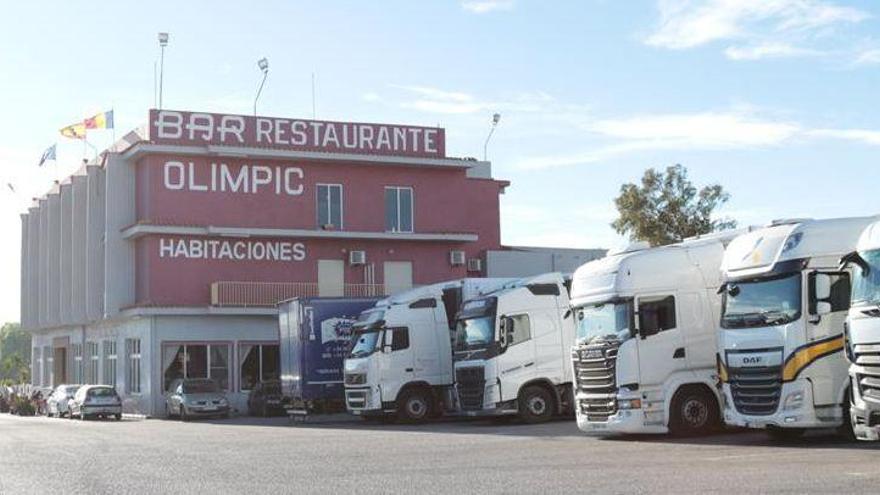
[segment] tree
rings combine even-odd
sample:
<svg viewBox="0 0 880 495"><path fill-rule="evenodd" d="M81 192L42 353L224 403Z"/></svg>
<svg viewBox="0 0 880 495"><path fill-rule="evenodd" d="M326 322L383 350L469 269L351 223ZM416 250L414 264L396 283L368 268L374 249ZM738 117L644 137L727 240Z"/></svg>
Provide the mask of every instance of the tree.
<svg viewBox="0 0 880 495"><path fill-rule="evenodd" d="M29 376L31 345L31 337L29 333L21 329L19 323L5 323L0 330L0 379L7 379L21 383L29 380Z"/></svg>
<svg viewBox="0 0 880 495"><path fill-rule="evenodd" d="M680 241L686 238L736 227L736 222L731 219L713 219L712 214L720 206L728 201L730 195L718 184L709 185L698 190L688 178L687 169L679 164L667 168L664 173L651 168L645 171L640 185L628 183L621 186L620 195L614 200L619 216L611 225L619 234L628 234L632 240L647 241L653 246L664 245Z"/></svg>

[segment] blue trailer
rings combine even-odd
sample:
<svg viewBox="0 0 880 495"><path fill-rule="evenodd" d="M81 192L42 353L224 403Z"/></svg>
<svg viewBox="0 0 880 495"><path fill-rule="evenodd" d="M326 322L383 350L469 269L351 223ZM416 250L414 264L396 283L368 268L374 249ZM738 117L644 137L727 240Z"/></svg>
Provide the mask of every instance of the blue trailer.
<svg viewBox="0 0 880 495"><path fill-rule="evenodd" d="M279 303L279 331L282 401L288 414L292 417L303 417L311 413L345 411L343 364L349 350L351 329L361 312L374 306L380 298L315 297L311 298L296 298Z"/></svg>

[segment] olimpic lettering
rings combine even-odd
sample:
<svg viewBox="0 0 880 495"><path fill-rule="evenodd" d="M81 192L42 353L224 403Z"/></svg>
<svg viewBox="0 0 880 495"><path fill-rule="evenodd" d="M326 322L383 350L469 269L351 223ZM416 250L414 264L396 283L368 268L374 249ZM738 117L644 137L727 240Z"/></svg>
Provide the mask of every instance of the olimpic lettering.
<svg viewBox="0 0 880 495"><path fill-rule="evenodd" d="M208 239L181 239L159 238L159 257L165 259L190 259L213 260L245 261L298 262L306 259L306 248L303 242L277 241L232 241Z"/></svg>
<svg viewBox="0 0 880 495"><path fill-rule="evenodd" d="M200 192L223 192L249 194L261 194L270 193L278 195L300 196L304 191L304 173L301 167L268 166L253 164L243 164L236 168L224 163L211 162L208 168L196 166L195 162L166 161L163 167L163 186L169 190L184 190Z"/></svg>

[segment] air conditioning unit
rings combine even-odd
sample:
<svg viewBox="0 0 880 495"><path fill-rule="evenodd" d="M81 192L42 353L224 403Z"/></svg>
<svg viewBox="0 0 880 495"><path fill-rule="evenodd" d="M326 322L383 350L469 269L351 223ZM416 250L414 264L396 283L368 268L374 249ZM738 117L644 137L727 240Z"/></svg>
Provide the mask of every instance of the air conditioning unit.
<svg viewBox="0 0 880 495"><path fill-rule="evenodd" d="M358 265L364 265L366 262L366 256L365 251L359 250L353 250L349 252L349 264L353 266Z"/></svg>
<svg viewBox="0 0 880 495"><path fill-rule="evenodd" d="M467 260L467 272L482 272L482 259L477 258Z"/></svg>
<svg viewBox="0 0 880 495"><path fill-rule="evenodd" d="M466 261L465 252L458 250L452 250L449 254L450 264L454 266L464 265Z"/></svg>

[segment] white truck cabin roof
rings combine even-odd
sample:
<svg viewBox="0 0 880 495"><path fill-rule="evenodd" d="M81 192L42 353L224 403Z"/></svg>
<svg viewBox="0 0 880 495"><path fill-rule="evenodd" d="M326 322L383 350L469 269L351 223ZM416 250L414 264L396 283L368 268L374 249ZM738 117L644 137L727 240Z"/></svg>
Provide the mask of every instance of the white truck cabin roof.
<svg viewBox="0 0 880 495"><path fill-rule="evenodd" d="M576 306L603 302L618 297L629 297L638 292L648 292L653 290L684 289L702 289L718 287L721 282L720 264L726 244L748 230L740 229L711 234L703 237L690 238L678 243L652 248L640 243L600 259L586 263L576 270L573 277L571 292L571 305Z"/></svg>
<svg viewBox="0 0 880 495"><path fill-rule="evenodd" d="M738 278L758 275L772 271L776 265L782 262L827 257L837 257L852 251L861 233L876 217L847 217L821 220L807 219L774 222L768 226L742 235L733 240L727 248L722 265L722 270L727 278Z"/></svg>
<svg viewBox="0 0 880 495"><path fill-rule="evenodd" d="M865 228L859 238L856 249L857 251L862 252L871 250L880 249L880 220L877 221L872 223Z"/></svg>

